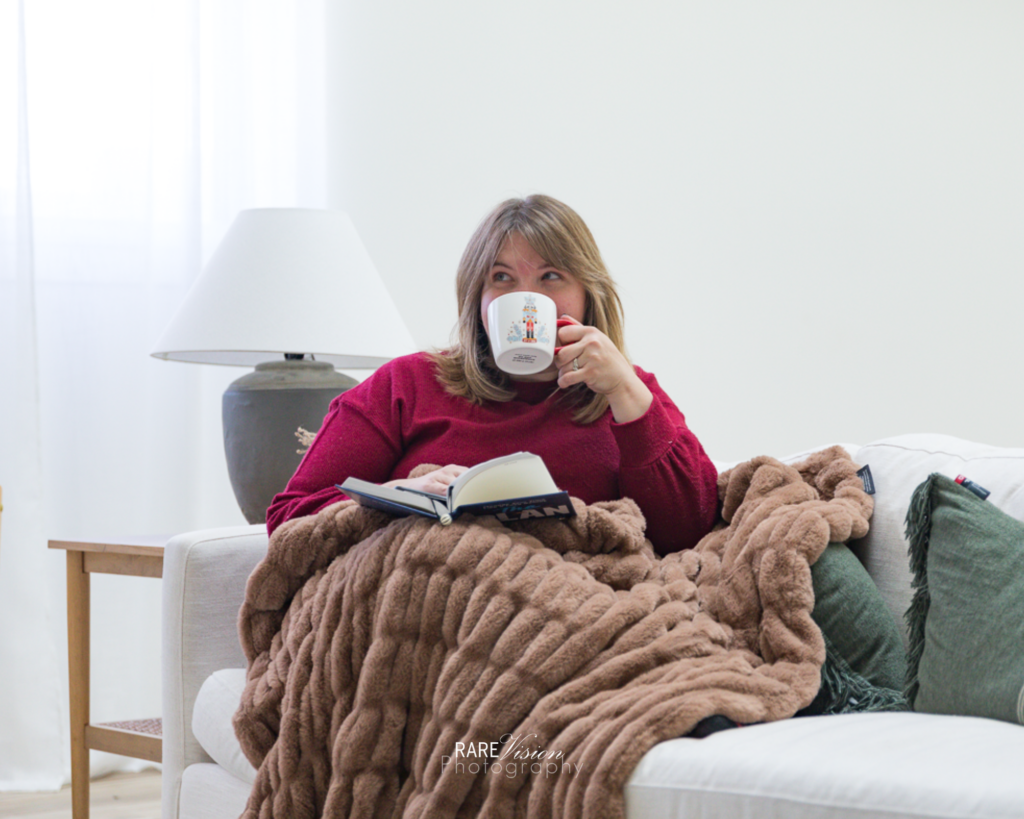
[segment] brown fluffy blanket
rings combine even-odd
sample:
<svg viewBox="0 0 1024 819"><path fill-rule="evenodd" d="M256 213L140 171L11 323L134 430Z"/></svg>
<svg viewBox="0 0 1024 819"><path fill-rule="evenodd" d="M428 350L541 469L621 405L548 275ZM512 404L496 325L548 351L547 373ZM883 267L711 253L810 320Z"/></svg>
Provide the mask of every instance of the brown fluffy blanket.
<svg viewBox="0 0 1024 819"><path fill-rule="evenodd" d="M249 662L248 681L234 727L248 758L259 769L245 817L622 817L624 786L640 758L656 743L688 733L705 716L722 714L742 723L787 719L814 699L826 650L814 621L810 567L829 542L864 536L873 507L846 452L835 446L792 468L763 456L719 476L723 522L693 550L659 559L643 536L644 520L632 500L577 506L578 518L502 525L492 518L462 518L446 528L419 516L396 520L346 501L280 527L249 582L240 618L240 637Z"/></svg>

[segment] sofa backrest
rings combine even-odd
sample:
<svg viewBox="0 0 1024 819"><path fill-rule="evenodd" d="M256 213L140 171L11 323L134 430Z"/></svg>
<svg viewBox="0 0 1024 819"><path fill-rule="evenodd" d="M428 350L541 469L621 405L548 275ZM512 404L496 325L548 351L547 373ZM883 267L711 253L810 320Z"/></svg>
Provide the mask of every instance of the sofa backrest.
<svg viewBox="0 0 1024 819"><path fill-rule="evenodd" d="M1017 519L1024 521L1024 448L1005 448L976 443L948 435L932 434L906 434L876 441L862 446L840 442L856 463L869 466L875 486L875 506L869 533L865 538L850 543L851 548L864 565L875 582L900 628L906 645L908 634L905 616L913 595L907 541L905 535L905 520L911 496L918 485L935 471L954 479L962 474L991 492L988 502ZM780 458L784 463L795 464L832 444L823 445ZM714 461L720 473L740 462Z"/></svg>
<svg viewBox="0 0 1024 819"><path fill-rule="evenodd" d="M907 509L914 489L932 473L937 472L953 479L962 474L991 492L988 502L1017 519L1024 521L1024 449L994 447L940 434L910 434L880 440L863 446L851 454L856 463L869 466L875 486L875 508L868 536L849 545L871 575L907 640L905 616L913 595L907 543L904 532Z"/></svg>

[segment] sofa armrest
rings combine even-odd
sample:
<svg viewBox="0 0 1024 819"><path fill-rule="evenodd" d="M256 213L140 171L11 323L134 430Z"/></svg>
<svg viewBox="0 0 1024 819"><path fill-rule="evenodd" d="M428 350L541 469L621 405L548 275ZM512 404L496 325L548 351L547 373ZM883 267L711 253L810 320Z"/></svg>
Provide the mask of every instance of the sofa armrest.
<svg viewBox="0 0 1024 819"><path fill-rule="evenodd" d="M265 525L259 524L196 531L173 537L165 548L163 578L162 661L163 737L162 814L165 819L177 818L181 777L185 768L194 763L211 761L194 737L191 729L192 711L199 689L210 674L223 668L246 667L246 662L238 640L237 619L249 575L267 551L268 539Z"/></svg>

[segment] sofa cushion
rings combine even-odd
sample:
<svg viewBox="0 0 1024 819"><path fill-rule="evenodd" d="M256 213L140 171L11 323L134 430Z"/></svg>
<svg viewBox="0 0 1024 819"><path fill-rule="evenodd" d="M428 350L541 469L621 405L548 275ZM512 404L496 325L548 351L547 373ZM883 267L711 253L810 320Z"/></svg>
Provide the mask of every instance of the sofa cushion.
<svg viewBox="0 0 1024 819"><path fill-rule="evenodd" d="M1024 724L1024 524L1000 511L978 495L944 476L935 474L920 485L912 497L907 529L911 545L911 565L915 575L915 596L909 613L911 656L908 698L917 711L982 716Z"/></svg>
<svg viewBox="0 0 1024 819"><path fill-rule="evenodd" d="M850 543L851 548L867 569L900 626L906 644L908 631L903 616L910 605L912 594L907 542L904 535L905 521L911 495L916 487L932 473L937 472L952 478L962 474L990 490L989 503L1019 520L1024 520L1024 449L1010 449L975 443L949 436L933 434L914 434L890 438L863 445L856 454L856 463L869 465L876 488L874 512L869 533L865 538Z"/></svg>
<svg viewBox="0 0 1024 819"><path fill-rule="evenodd" d="M255 781L256 770L244 755L232 727L232 717L239 707L246 676L246 669L223 669L212 674L201 686L193 711L192 728L194 736L211 758L235 777L250 785Z"/></svg>
<svg viewBox="0 0 1024 819"><path fill-rule="evenodd" d="M181 783L179 818L184 819L230 819L241 816L244 811L252 787L251 783L243 781L229 773L220 765L209 763L197 763L189 766L184 770Z"/></svg>
<svg viewBox="0 0 1024 819"><path fill-rule="evenodd" d="M683 738L658 744L643 757L626 785L626 819L677 819L681 817L784 817L788 819L891 819L899 817L1019 819L1024 801L1024 777L1020 777L1020 760L1024 758L1024 729L995 720L902 712L805 717L723 731L701 740Z"/></svg>

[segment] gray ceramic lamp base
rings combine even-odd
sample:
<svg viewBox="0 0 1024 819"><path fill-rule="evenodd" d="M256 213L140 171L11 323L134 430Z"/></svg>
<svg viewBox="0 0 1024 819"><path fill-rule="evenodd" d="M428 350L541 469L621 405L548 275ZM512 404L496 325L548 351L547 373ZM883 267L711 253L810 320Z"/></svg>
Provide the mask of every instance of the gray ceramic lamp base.
<svg viewBox="0 0 1024 819"><path fill-rule="evenodd" d="M355 380L336 371L330 363L301 360L262 362L254 371L234 381L225 392L222 401L224 443L230 481L243 515L250 524L265 522L267 508L275 495L283 490L301 461L300 444L295 434L299 427L313 432L318 431L332 399L357 384Z"/></svg>

